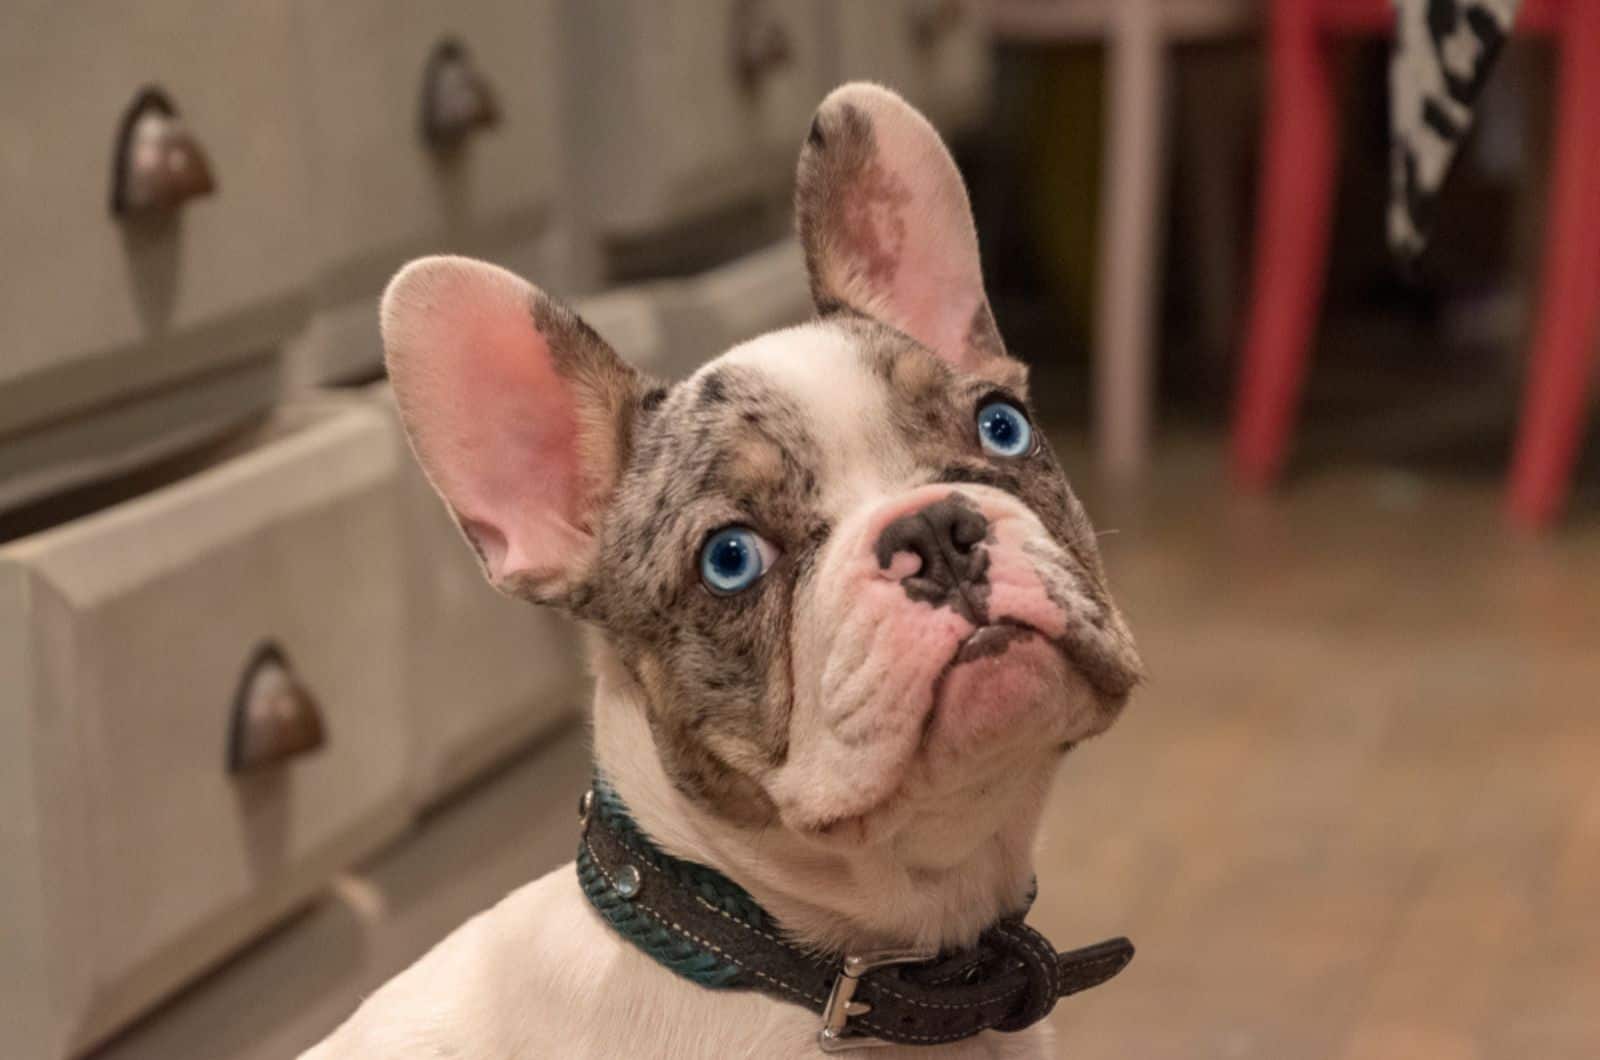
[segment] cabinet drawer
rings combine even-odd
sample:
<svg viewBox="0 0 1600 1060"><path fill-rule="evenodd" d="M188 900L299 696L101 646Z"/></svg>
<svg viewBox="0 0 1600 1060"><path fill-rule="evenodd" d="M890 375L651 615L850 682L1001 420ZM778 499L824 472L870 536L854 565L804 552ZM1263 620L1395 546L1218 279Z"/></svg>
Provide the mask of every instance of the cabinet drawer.
<svg viewBox="0 0 1600 1060"><path fill-rule="evenodd" d="M335 4L303 0L296 6L304 69L296 99L308 127L312 196L306 205L315 222L319 304L374 295L408 257L447 250L493 257L498 244L526 243L547 223L558 184L559 61L554 0L472 0L446 5L415 0L351 0ZM431 59L439 71L433 83L461 121L455 136L429 141L422 122ZM471 87L485 85L495 116L493 125L475 125Z"/></svg>
<svg viewBox="0 0 1600 1060"><path fill-rule="evenodd" d="M307 897L334 872L394 833L404 823L409 724L405 715L398 462L391 432L375 409L297 406L282 412L251 445L206 470L128 502L0 548L0 626L21 636L21 680L0 682L0 716L28 730L29 739L0 746L0 756L25 755L38 790L73 793L31 836L6 832L1 871L72 882L51 896L45 947L59 962L49 1004L74 1047L96 1040ZM294 732L292 707L309 698L320 715L322 745L240 770L229 765L245 742L235 714L247 701L271 730Z"/></svg>
<svg viewBox="0 0 1600 1060"><path fill-rule="evenodd" d="M741 201L782 189L791 176L812 112L825 90L827 36L824 9L810 0L613 0L572 5L574 58L569 79L574 145L580 152L582 174L578 188L604 237L635 238Z"/></svg>
<svg viewBox="0 0 1600 1060"><path fill-rule="evenodd" d="M973 0L876 0L870 3L835 0L839 81L862 79L878 81L898 90L946 133L970 126L980 119L989 97L991 58L983 14Z"/></svg>
<svg viewBox="0 0 1600 1060"><path fill-rule="evenodd" d="M0 148L0 319L6 322L5 354L0 357L0 436L261 352L294 330L304 318L306 165L299 125L290 97L294 57L291 13L279 5L162 1L84 9L40 2L0 4ZM119 123L141 87L160 84L209 159L216 190L182 205L163 220L120 221L111 214L111 180Z"/></svg>
<svg viewBox="0 0 1600 1060"><path fill-rule="evenodd" d="M685 281L662 285L659 297L666 349L659 372L670 379L687 376L707 360L765 332L799 323L814 315L802 250L795 240L786 240Z"/></svg>
<svg viewBox="0 0 1600 1060"><path fill-rule="evenodd" d="M288 382L297 387L371 378L381 363L376 301L385 283L410 257L452 251L488 259L561 290L571 272L570 249L554 222L561 162L558 135L561 54L554 0L473 0L453 5L365 0L335 4L301 0L297 8L304 69L296 95L308 131L316 260L311 325L289 345ZM430 83L459 101L463 75L484 85L495 114L494 125L462 124L457 139L429 141L422 117Z"/></svg>
<svg viewBox="0 0 1600 1060"><path fill-rule="evenodd" d="M202 445L265 413L280 392L280 365L275 354L243 362L227 372L209 373L183 386L136 395L91 415L73 417L0 439L0 513L95 482L105 482Z"/></svg>

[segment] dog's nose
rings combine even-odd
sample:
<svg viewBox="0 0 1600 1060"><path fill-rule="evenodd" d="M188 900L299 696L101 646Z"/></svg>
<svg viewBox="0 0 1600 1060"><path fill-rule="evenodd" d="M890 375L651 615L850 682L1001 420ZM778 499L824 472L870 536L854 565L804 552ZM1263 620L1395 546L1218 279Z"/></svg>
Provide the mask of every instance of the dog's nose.
<svg viewBox="0 0 1600 1060"><path fill-rule="evenodd" d="M881 571L887 576L898 576L909 592L943 600L966 586L982 581L987 571L987 556L978 546L989 533L988 520L970 499L959 493L952 493L918 510L901 516L884 527L876 542L875 553ZM901 574L894 557L907 552L920 561L916 569Z"/></svg>

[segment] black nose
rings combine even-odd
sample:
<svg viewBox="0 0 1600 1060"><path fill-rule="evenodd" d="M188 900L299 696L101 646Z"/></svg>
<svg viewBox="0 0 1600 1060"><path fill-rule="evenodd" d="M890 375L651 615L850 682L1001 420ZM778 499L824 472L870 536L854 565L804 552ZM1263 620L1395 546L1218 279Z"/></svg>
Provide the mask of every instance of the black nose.
<svg viewBox="0 0 1600 1060"><path fill-rule="evenodd" d="M921 560L921 567L904 578L902 583L913 598L934 602L955 601L963 589L982 583L986 576L988 561L987 553L978 547L988 534L989 522L968 498L958 493L953 493L919 510L899 517L885 527L876 542L875 553L880 569L888 569L897 553L910 552Z"/></svg>

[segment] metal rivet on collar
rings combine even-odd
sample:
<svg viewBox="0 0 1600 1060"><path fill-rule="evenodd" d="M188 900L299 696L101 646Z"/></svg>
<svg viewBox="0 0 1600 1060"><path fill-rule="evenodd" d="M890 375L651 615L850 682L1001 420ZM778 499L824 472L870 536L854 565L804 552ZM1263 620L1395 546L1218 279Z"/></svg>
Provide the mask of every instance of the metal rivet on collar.
<svg viewBox="0 0 1600 1060"><path fill-rule="evenodd" d="M617 873L615 888L618 894L625 898L630 899L639 893L642 881L639 870L634 865L624 865Z"/></svg>
<svg viewBox="0 0 1600 1060"><path fill-rule="evenodd" d="M591 788L585 790L580 797L578 804L578 817L580 825L586 824L592 811L594 799L594 792Z"/></svg>

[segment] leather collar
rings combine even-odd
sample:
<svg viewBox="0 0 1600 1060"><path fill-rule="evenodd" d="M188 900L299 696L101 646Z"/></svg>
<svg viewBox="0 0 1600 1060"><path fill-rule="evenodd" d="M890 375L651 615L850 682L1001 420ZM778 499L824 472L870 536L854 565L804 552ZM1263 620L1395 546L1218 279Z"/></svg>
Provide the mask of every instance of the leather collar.
<svg viewBox="0 0 1600 1060"><path fill-rule="evenodd" d="M706 988L755 990L818 1013L823 1018L817 1041L825 1053L881 1042L930 1046L965 1039L986 1030L1019 1031L1046 1017L1057 1000L1107 981L1130 962L1135 949L1125 937L1060 954L1019 915L991 925L972 949L934 954L896 951L827 956L803 950L785 940L781 929L747 892L711 868L666 855L639 829L611 788L598 778L579 804L582 826L577 863L580 882L593 906L616 931L672 971Z"/></svg>

